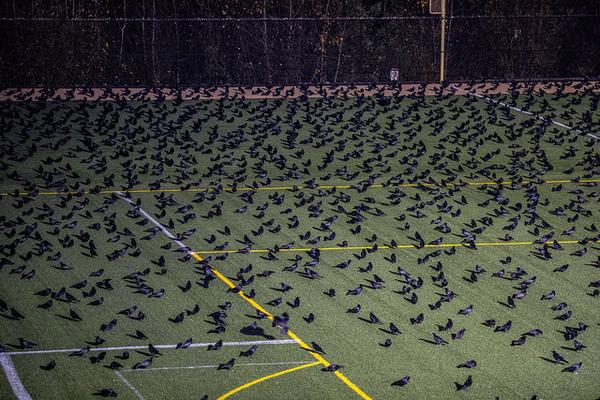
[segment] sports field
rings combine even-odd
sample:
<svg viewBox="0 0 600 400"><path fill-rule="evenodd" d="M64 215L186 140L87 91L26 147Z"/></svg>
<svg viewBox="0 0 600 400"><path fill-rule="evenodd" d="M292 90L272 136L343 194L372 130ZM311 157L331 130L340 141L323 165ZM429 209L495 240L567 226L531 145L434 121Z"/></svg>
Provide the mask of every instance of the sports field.
<svg viewBox="0 0 600 400"><path fill-rule="evenodd" d="M174 97L44 101L24 93L0 104L1 163L0 182L0 359L4 373L0 379L0 399L74 399L112 397L127 399L350 399L355 398L470 399L596 399L600 392L600 146L599 84L577 83L563 87L539 85L536 90L498 90L482 85L440 92L344 91L286 97L257 91L251 96L182 98Z"/></svg>

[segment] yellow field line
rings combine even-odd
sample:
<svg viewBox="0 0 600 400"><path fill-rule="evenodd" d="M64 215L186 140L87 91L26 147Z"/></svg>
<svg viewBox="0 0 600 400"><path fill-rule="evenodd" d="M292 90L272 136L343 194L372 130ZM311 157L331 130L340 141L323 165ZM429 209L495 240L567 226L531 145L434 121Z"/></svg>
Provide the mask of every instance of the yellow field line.
<svg viewBox="0 0 600 400"><path fill-rule="evenodd" d="M311 355L316 359L318 363L328 367L331 363L319 354L314 352L312 348L308 345L294 333L289 328L287 331L287 336L297 342L303 349L308 350ZM371 398L338 370L334 374L363 399L370 400ZM246 295L242 290L237 290L238 295L256 309L266 315L269 320L273 321L273 316L258 303ZM210 265L212 272L223 282L232 289L236 288L236 285L232 282L217 269L214 266ZM202 256L197 252L192 252L193 257L199 261L203 260Z"/></svg>
<svg viewBox="0 0 600 400"><path fill-rule="evenodd" d="M515 181L487 181L456 183L447 183L443 184L433 183L414 183L392 184L387 185L381 184L373 184L368 186L369 189L391 187L448 187L465 185L470 186L497 185L509 185L515 183L525 185L532 183L540 185L545 184L575 184L600 183L600 179L581 179L576 181L565 179L558 179L556 180L548 180L537 183L528 181L517 182ZM136 193L140 194L149 193L208 192L214 192L218 190L213 187L200 187L185 189L180 188L148 189L132 189L128 190L118 189L102 190L97 192L85 191L48 191L36 193L40 196L69 195L111 194L124 193ZM318 185L314 187L302 186L296 186L270 186L255 188L250 187L230 188L232 187L223 188L222 191L227 192L268 191L291 190L344 189L351 189L354 185ZM16 192L0 192L0 196L29 196L30 192Z"/></svg>
<svg viewBox="0 0 600 400"><path fill-rule="evenodd" d="M299 248L279 249L278 252L301 252L314 250L325 251L346 251L365 250L372 249L373 245L368 246L329 247L313 248ZM522 241L518 242L487 242L475 243L477 247L502 246L517 246L534 245L533 241ZM438 248L459 247L464 245L468 245L468 243L443 243L441 244L427 244L422 247L425 248ZM415 245L411 244L404 244L393 246L383 245L377 247L380 249L416 249ZM222 254L239 252L241 250L229 249L222 250L204 250L199 253L203 254ZM273 249L250 249L248 253L264 253L275 252ZM580 242L577 240L558 240L557 244L576 244ZM546 244L551 244L555 241L547 241Z"/></svg>
<svg viewBox="0 0 600 400"><path fill-rule="evenodd" d="M318 365L322 363L319 361L311 363L298 366L275 373L256 379L238 387L220 396L217 400L223 400L236 393L247 388L264 381L270 379L293 372L306 368Z"/></svg>

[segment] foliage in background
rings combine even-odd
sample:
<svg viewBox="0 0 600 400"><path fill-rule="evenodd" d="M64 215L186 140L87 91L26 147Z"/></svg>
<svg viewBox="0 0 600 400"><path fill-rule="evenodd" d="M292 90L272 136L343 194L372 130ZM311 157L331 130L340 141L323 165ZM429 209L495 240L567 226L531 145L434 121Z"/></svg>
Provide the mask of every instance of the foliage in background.
<svg viewBox="0 0 600 400"><path fill-rule="evenodd" d="M438 77L440 20L428 14L428 1L350 0L177 0L165 1L147 0L67 1L13 0L0 4L0 17L5 18L0 29L4 44L0 49L0 86L150 85L191 85L386 82L392 67L400 68L400 80L414 82L435 81ZM448 0L448 12L453 18L448 21L448 78L452 80L576 77L600 75L600 4L587 1L498 1ZM405 17L409 19L383 19L388 17ZM206 17L213 20L185 20ZM367 19L343 19L348 17L362 17Z"/></svg>

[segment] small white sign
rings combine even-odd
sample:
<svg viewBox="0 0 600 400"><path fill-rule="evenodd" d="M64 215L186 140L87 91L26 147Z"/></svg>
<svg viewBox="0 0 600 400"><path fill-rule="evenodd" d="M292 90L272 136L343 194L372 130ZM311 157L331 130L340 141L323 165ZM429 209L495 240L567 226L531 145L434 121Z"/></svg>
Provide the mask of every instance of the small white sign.
<svg viewBox="0 0 600 400"><path fill-rule="evenodd" d="M394 81L394 82L399 80L399 69L397 68L392 68L390 71L390 81Z"/></svg>

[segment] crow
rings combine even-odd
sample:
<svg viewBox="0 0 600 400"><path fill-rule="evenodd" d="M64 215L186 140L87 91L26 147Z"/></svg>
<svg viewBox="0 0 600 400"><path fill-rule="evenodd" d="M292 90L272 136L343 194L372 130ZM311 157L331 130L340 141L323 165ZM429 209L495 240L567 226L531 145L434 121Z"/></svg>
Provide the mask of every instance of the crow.
<svg viewBox="0 0 600 400"><path fill-rule="evenodd" d="M409 383L410 379L410 376L407 375L398 380L393 382L391 385L392 386L397 386L401 387L405 386Z"/></svg>
<svg viewBox="0 0 600 400"><path fill-rule="evenodd" d="M566 363L568 362L562 355L555 351L552 351L552 356L556 363L563 364L561 363Z"/></svg>
<svg viewBox="0 0 600 400"><path fill-rule="evenodd" d="M436 345L448 344L448 342L446 341L440 336L435 333L432 332L433 340Z"/></svg>
<svg viewBox="0 0 600 400"><path fill-rule="evenodd" d="M152 364L153 361L152 358L148 358L144 360L144 361L134 364L133 369L145 369L149 368Z"/></svg>
<svg viewBox="0 0 600 400"><path fill-rule="evenodd" d="M494 330L494 332L502 332L506 333L507 332L511 329L512 325L512 320L511 322L510 320L501 326L497 326Z"/></svg>
<svg viewBox="0 0 600 400"><path fill-rule="evenodd" d="M53 360L51 360L48 364L40 366L39 365L40 369L44 370L49 371L55 368L56 366L56 362Z"/></svg>
<svg viewBox="0 0 600 400"><path fill-rule="evenodd" d="M218 365L217 370L221 370L223 369L227 370L231 370L233 367L235 363L235 358L233 358L228 361L228 362L221 364Z"/></svg>
<svg viewBox="0 0 600 400"><path fill-rule="evenodd" d="M465 362L458 365L457 368L470 368L468 369L474 368L477 366L477 362L474 360L469 360Z"/></svg>
<svg viewBox="0 0 600 400"><path fill-rule="evenodd" d="M573 372L578 373L578 371L581 367L582 366L582 362L578 362L562 369L562 372Z"/></svg>
<svg viewBox="0 0 600 400"><path fill-rule="evenodd" d="M457 392L458 391L465 390L472 386L472 377L473 376L469 375L466 380L463 384L458 384L460 383L455 382Z"/></svg>

